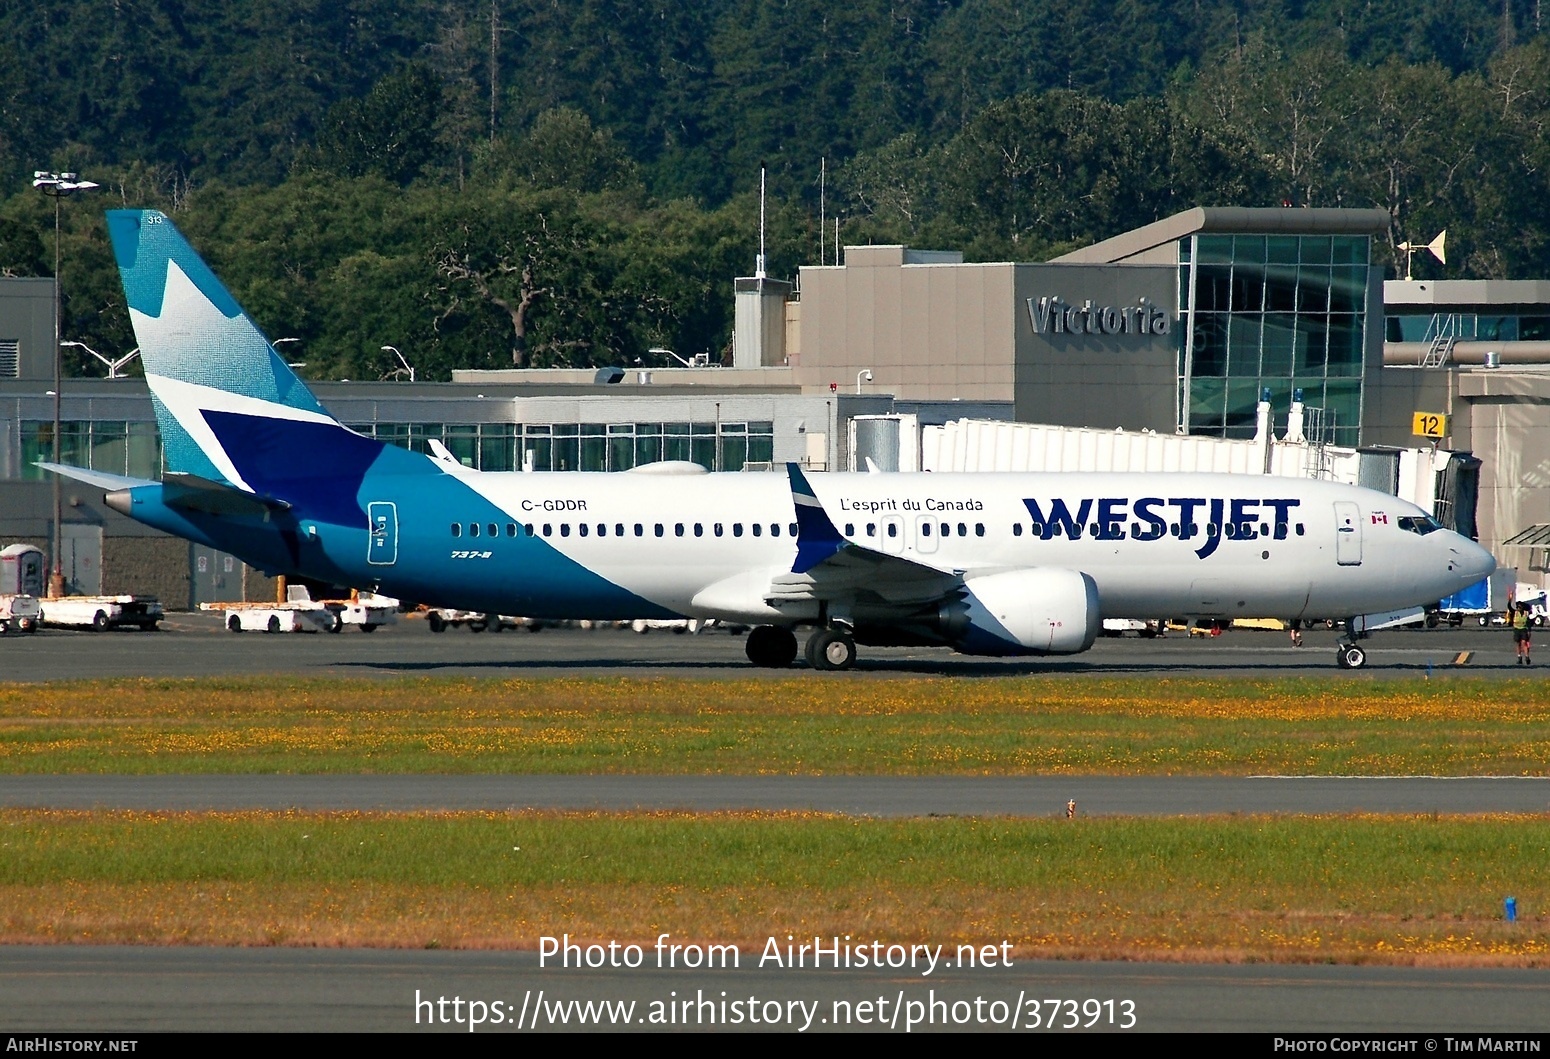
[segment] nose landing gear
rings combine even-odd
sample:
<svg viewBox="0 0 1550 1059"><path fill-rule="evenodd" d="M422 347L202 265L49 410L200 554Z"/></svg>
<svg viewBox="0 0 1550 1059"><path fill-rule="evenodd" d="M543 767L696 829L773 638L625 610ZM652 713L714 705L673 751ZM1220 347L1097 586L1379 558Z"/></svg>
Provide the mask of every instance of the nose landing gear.
<svg viewBox="0 0 1550 1059"><path fill-rule="evenodd" d="M1337 662L1341 668L1352 669L1362 668L1366 661L1365 650L1354 642L1344 641L1338 645Z"/></svg>
<svg viewBox="0 0 1550 1059"><path fill-rule="evenodd" d="M1345 633L1337 643L1337 664L1343 669L1361 669L1366 663L1366 651L1357 642L1369 637L1368 624L1372 619L1368 617L1353 617L1344 621Z"/></svg>

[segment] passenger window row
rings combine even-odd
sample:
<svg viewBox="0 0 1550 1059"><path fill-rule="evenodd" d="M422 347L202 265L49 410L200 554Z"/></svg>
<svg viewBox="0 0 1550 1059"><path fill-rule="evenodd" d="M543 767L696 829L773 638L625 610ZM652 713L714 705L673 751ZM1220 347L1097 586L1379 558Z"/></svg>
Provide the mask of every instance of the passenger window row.
<svg viewBox="0 0 1550 1059"><path fill-rule="evenodd" d="M945 522L938 524L938 529L933 529L933 523L925 522L919 524L919 530L922 536L930 536L934 533L942 537L951 537L954 532L954 524ZM971 534L967 523L956 523L957 536L965 537ZM986 534L986 529L983 523L974 523L973 528L973 535L983 538ZM865 528L865 535L871 537L877 536L878 527L876 523L866 523ZM844 527L844 536L851 537L856 536L856 527L854 523L846 523ZM887 537L898 537L898 527L896 523L888 523L886 529Z"/></svg>
<svg viewBox="0 0 1550 1059"><path fill-rule="evenodd" d="M559 537L571 537L573 530L577 536L624 537L629 535L624 523L580 524L560 523L557 527ZM501 535L501 527L495 523L451 523L450 536L459 538L465 535L475 538L482 536L493 538ZM507 538L540 536L547 537L554 536L556 524L505 523L504 534ZM634 523L633 537L666 537L669 527L662 523L648 524ZM672 536L706 536L706 524L697 522L692 524L676 523L671 525ZM751 523L746 526L746 532L755 537L764 536L767 524ZM710 525L709 532L717 538L726 535L729 525L717 522ZM730 523L730 536L741 538L745 533L745 523ZM772 537L782 537L783 527L781 523L769 523L767 533ZM791 523L783 528L789 536L794 537L799 533L797 523Z"/></svg>
<svg viewBox="0 0 1550 1059"><path fill-rule="evenodd" d="M1128 535L1122 522L1072 526L1057 522L1048 524L1012 524L1013 537L1025 535L1044 540L1065 536L1078 540L1085 530L1093 539L1106 540L1130 539L1155 540L1165 535L1157 524L1130 523ZM1226 536L1229 540L1266 538L1285 539L1290 528L1297 536L1305 536L1305 525L1259 523L1257 527L1252 523L1192 525L1170 524L1166 534L1190 539L1202 533L1208 537ZM574 528L576 536L621 537L630 536L625 523L578 523ZM450 524L451 537L501 537L501 525L492 523ZM510 523L504 523L504 537L554 536L556 524ZM953 537L955 524L923 522L918 527L921 536ZM702 537L708 532L705 523L672 523L671 535ZM634 523L633 537L667 537L668 525ZM746 532L742 522L727 524L717 522L709 526L710 535L722 538L730 527L731 536L741 538ZM745 529L753 537L762 537L766 531L765 524L751 523ZM899 537L899 524L891 521L882 528L889 539ZM569 538L574 530L569 522L558 524L558 536ZM770 537L782 536L782 524L768 523L767 531ZM969 524L956 523L956 536L969 537ZM865 536L877 537L878 523L866 523ZM984 537L987 531L983 523L974 523L973 536ZM844 532L846 537L856 537L856 523L845 523ZM789 536L796 537L798 525L792 522L784 528ZM1429 532L1434 523L1426 529L1412 532Z"/></svg>
<svg viewBox="0 0 1550 1059"><path fill-rule="evenodd" d="M1131 539L1155 540L1167 535L1189 539L1203 533L1207 537L1225 536L1229 539L1253 539L1271 537L1278 540L1287 538L1289 527L1298 536L1305 536L1305 524L1298 523L1291 527L1286 523L1270 523L1213 524L1185 526L1179 523L1170 524L1165 531L1157 524L1130 523L1128 535L1124 522L1094 523L1088 526L1057 523L1036 524L1026 527L1031 536L1046 540L1061 536L1077 539L1082 537L1084 527L1092 538L1103 540ZM1013 536L1022 536L1025 531L1024 524L1014 523L1012 527Z"/></svg>

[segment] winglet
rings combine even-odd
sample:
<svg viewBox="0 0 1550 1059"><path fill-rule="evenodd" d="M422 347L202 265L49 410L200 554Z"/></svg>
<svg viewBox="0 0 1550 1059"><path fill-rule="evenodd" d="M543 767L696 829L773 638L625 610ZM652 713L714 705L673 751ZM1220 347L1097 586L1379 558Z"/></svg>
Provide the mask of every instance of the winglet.
<svg viewBox="0 0 1550 1059"><path fill-rule="evenodd" d="M847 543L830 519L799 466L793 462L788 462L787 467L798 526L797 556L792 568L792 573L804 573L843 549Z"/></svg>

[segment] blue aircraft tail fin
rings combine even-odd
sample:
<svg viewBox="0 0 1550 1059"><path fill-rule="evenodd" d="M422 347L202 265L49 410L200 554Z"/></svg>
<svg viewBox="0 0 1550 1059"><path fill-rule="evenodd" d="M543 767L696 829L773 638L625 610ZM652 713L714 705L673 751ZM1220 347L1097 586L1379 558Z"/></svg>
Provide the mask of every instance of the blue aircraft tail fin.
<svg viewBox="0 0 1550 1059"><path fill-rule="evenodd" d="M227 448L204 413L212 411L266 416L319 425L335 423L168 218L156 210L123 209L107 211L109 232L160 428L168 469L219 481L242 485Z"/></svg>
<svg viewBox="0 0 1550 1059"><path fill-rule="evenodd" d="M336 515L357 522L354 489L385 446L348 430L329 415L167 217L156 210L124 209L107 212L109 231L159 423L168 471L290 502L311 497L314 518Z"/></svg>

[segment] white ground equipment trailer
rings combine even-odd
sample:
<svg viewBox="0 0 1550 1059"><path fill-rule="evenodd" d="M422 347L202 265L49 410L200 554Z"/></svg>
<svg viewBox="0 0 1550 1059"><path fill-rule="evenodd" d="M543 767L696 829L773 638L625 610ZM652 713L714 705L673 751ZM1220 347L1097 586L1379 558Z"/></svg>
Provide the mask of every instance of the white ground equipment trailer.
<svg viewBox="0 0 1550 1059"><path fill-rule="evenodd" d="M70 596L41 599L42 622L47 625L88 629L102 631L123 626L134 626L146 631L154 631L164 615L162 604L154 596L132 595L108 596Z"/></svg>
<svg viewBox="0 0 1550 1059"><path fill-rule="evenodd" d="M525 629L530 632L542 631L542 624L535 620L516 616L442 608L431 608L426 613L426 622L432 633L441 633L450 628L466 627L470 631L476 633L487 631L497 632L507 629Z"/></svg>
<svg viewBox="0 0 1550 1059"><path fill-rule="evenodd" d="M41 609L40 602L36 597L29 594L0 595L0 636L13 631L29 633L35 632L41 621Z"/></svg>
<svg viewBox="0 0 1550 1059"><path fill-rule="evenodd" d="M347 600L312 600L306 586L289 586L285 603L201 603L202 610L224 613L226 628L232 632L260 631L270 633L305 632L340 632L350 624L365 632L373 632L379 626L396 622L398 600L364 593Z"/></svg>

